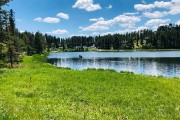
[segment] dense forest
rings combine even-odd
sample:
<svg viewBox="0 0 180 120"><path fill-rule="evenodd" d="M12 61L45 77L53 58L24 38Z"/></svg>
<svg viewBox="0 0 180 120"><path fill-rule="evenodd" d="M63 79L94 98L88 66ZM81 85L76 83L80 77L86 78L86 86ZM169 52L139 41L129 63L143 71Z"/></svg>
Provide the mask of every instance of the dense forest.
<svg viewBox="0 0 180 120"><path fill-rule="evenodd" d="M103 49L111 50L132 49L180 49L180 25L171 24L158 27L157 31L154 31L146 29L140 31L136 31L124 34L119 34L99 36L75 36L67 38L61 38L54 36L40 33L39 31L35 33L28 32L26 31L22 33L16 28L15 23L15 14L13 10L8 11L1 8L5 5L11 0L0 0L0 67L1 67L9 63L9 67L13 67L14 63L18 64L21 59L23 54L30 55L37 54L41 54L46 51L50 52L51 51L87 51L90 49L94 49L98 50Z"/></svg>
<svg viewBox="0 0 180 120"><path fill-rule="evenodd" d="M156 30L158 31L154 31L146 29L140 31L136 31L124 34L117 34L111 35L111 34L103 36L90 37L78 36L70 37L72 38L61 39L60 44L63 48L67 49L69 48L74 49L72 48L77 48L77 46L82 47L80 48L87 47L92 47L92 46L99 49L112 49L116 50L125 49L179 49L180 47L180 26L178 25L168 24L170 25L161 26Z"/></svg>

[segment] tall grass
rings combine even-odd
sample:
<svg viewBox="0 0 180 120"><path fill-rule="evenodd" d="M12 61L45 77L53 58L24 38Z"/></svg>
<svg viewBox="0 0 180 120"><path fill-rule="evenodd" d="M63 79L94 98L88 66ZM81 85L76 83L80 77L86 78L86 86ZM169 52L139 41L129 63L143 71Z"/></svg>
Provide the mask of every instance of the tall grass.
<svg viewBox="0 0 180 120"><path fill-rule="evenodd" d="M24 57L23 68L15 69L4 69L0 70L0 119L5 120L23 119L26 120L46 120L52 119L56 120L67 119L75 119L73 120L85 119L89 120L94 119L101 120L99 119L105 120L118 119L116 120L127 119L139 120L142 119L158 119L165 119L169 120L172 119L176 120L180 119L180 78L169 78L145 76L122 72L121 74L113 71L91 70L78 71L54 67L47 63L39 62L36 57Z"/></svg>

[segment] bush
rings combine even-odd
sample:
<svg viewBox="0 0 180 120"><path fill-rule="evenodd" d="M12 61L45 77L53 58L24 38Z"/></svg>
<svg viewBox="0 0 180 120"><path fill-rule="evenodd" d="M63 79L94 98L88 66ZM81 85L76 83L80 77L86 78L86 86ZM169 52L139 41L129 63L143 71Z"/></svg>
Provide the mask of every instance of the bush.
<svg viewBox="0 0 180 120"><path fill-rule="evenodd" d="M120 71L120 73L125 74L135 74L133 72L127 71Z"/></svg>

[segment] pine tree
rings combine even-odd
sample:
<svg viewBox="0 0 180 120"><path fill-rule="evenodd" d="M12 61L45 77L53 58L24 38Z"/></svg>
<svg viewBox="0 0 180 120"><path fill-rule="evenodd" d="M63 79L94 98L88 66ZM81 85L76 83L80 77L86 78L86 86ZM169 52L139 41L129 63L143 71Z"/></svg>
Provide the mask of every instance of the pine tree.
<svg viewBox="0 0 180 120"><path fill-rule="evenodd" d="M7 4L7 3L11 1L9 0L0 0L0 61L1 61L0 63L5 63L7 59L10 63L12 68L13 66L13 59L12 55L13 55L14 48L11 43L12 41L12 36L10 34L10 29L9 31L10 26L8 17L10 18L7 13L7 11L3 10L2 7L3 6ZM5 58L7 57L8 59Z"/></svg>
<svg viewBox="0 0 180 120"><path fill-rule="evenodd" d="M43 33L37 32L35 34L35 50L37 54L42 54L44 50L45 46L44 48L45 43L45 39L43 35L41 34Z"/></svg>

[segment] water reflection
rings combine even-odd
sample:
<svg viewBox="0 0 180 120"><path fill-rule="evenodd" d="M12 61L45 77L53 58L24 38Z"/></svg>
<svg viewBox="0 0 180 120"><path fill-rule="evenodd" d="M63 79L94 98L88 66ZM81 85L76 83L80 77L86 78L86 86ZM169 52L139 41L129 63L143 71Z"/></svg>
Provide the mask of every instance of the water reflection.
<svg viewBox="0 0 180 120"><path fill-rule="evenodd" d="M139 74L143 74L157 76L161 76L172 77L177 76L175 77L180 77L180 58L103 58L94 57L90 58L86 58L84 59L76 58L67 58L53 59L49 59L50 63L51 63L56 66L61 67L66 67L78 70L81 70L90 68L94 68L99 69L99 68L106 69L113 69L119 72L120 71L128 71L133 72Z"/></svg>

